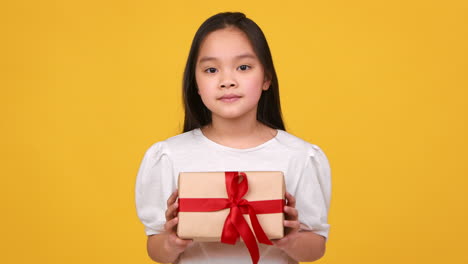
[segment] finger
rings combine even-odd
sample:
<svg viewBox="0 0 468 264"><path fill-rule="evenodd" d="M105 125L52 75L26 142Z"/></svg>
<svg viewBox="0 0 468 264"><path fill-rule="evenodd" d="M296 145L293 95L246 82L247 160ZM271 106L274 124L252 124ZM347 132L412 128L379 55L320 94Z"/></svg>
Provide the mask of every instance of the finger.
<svg viewBox="0 0 468 264"><path fill-rule="evenodd" d="M188 246L193 243L193 240L187 239L182 239L178 237L175 233L171 233L170 235L169 233L169 243L172 248L176 248L180 250L183 250Z"/></svg>
<svg viewBox="0 0 468 264"><path fill-rule="evenodd" d="M289 240L289 236L286 236L282 238L277 240L271 240L272 243L275 247L282 248L286 245L287 245L290 239Z"/></svg>
<svg viewBox="0 0 468 264"><path fill-rule="evenodd" d="M295 207L296 205L296 201L295 197L290 194L291 193L286 192L285 195L285 196L287 200L287 205L291 207Z"/></svg>
<svg viewBox="0 0 468 264"><path fill-rule="evenodd" d="M299 221L293 220L284 220L284 226L287 227L291 228L292 229L298 229L300 228L300 224Z"/></svg>
<svg viewBox="0 0 468 264"><path fill-rule="evenodd" d="M167 201L167 207L168 207L175 202L178 196L178 190L176 189L170 196Z"/></svg>
<svg viewBox="0 0 468 264"><path fill-rule="evenodd" d="M178 237L174 232L170 233L169 233L168 239L169 237L169 243L173 248L176 244L176 242L175 242Z"/></svg>
<svg viewBox="0 0 468 264"><path fill-rule="evenodd" d="M285 206L284 209L284 211L287 215L288 220L297 220L298 218L298 210L296 208L288 206Z"/></svg>
<svg viewBox="0 0 468 264"><path fill-rule="evenodd" d="M166 218L166 222L167 221L173 218L177 215L178 204L179 203L175 202L173 204L169 206L165 213Z"/></svg>
<svg viewBox="0 0 468 264"><path fill-rule="evenodd" d="M164 226L166 231L170 233L175 231L175 229L174 229L178 222L178 217L176 217L166 222Z"/></svg>
<svg viewBox="0 0 468 264"><path fill-rule="evenodd" d="M187 239L182 239L178 237L175 240L175 244L179 247L184 247L184 248L193 243L193 240Z"/></svg>

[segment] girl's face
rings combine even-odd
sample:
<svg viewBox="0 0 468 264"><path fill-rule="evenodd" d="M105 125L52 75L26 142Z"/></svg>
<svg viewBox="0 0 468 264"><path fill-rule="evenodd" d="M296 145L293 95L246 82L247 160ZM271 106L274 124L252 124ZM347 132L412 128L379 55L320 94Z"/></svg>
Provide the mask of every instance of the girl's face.
<svg viewBox="0 0 468 264"><path fill-rule="evenodd" d="M270 85L270 80L265 80L265 76L263 67L256 55L245 33L238 29L232 27L214 31L208 34L202 42L199 50L199 54L197 60L195 77L199 89L198 92L204 104L212 113L212 118L236 119L248 116L252 116L256 120L256 113L259 99L263 90L267 90Z"/></svg>

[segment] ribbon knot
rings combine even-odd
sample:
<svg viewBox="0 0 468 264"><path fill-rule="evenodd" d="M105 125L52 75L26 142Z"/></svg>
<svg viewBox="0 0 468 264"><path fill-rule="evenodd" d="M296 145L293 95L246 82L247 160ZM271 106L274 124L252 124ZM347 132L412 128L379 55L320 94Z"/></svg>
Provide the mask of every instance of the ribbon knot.
<svg viewBox="0 0 468 264"><path fill-rule="evenodd" d="M239 207L240 206L244 206L248 205L248 201L246 199L242 199L237 203Z"/></svg>

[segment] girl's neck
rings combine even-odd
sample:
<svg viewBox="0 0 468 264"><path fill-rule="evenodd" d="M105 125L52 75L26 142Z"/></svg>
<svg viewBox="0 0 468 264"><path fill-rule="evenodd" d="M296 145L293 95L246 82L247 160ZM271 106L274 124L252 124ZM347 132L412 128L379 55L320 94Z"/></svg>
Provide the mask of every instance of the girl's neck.
<svg viewBox="0 0 468 264"><path fill-rule="evenodd" d="M212 123L202 128L201 129L204 135L211 140L225 146L242 149L245 148L251 148L261 144L275 137L276 135L277 131L263 124L256 120L252 122L247 122L244 120L229 120L213 118Z"/></svg>

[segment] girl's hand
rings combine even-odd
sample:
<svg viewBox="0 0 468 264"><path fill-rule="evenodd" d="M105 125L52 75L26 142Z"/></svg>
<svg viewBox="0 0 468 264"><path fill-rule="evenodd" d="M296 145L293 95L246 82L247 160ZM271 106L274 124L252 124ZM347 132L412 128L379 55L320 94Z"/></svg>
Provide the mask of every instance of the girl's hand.
<svg viewBox="0 0 468 264"><path fill-rule="evenodd" d="M165 227L165 231L167 235L167 239L165 241L164 245L167 250L174 252L180 253L184 251L189 245L193 243L193 240L185 240L178 237L176 233L176 227L178 223L178 205L177 201L178 195L178 190L175 190L167 200L167 209L165 213L166 219Z"/></svg>
<svg viewBox="0 0 468 264"><path fill-rule="evenodd" d="M294 197L286 191L285 196L287 203L284 208L284 213L286 214L284 224L286 228L284 237L278 240L272 240L272 243L277 247L283 249L287 246L290 245L297 236L299 232L300 224L298 220L298 212L296 208L296 201Z"/></svg>

